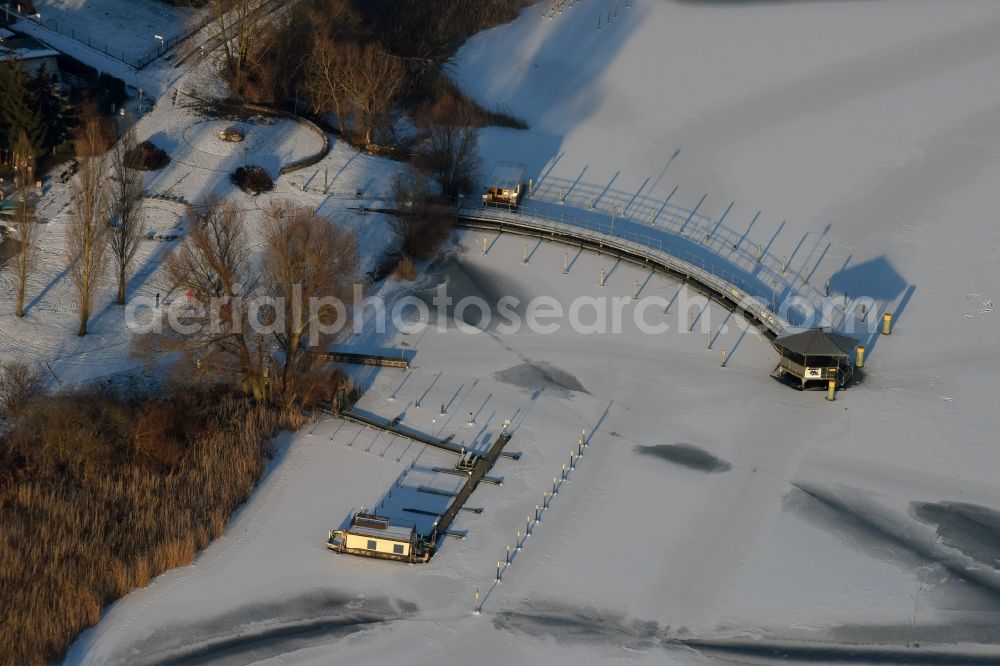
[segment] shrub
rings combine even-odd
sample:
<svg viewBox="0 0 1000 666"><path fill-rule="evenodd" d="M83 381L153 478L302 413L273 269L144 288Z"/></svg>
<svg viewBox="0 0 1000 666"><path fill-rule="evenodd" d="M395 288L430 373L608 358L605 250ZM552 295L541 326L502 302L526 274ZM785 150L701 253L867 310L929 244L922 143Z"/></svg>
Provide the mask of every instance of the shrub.
<svg viewBox="0 0 1000 666"><path fill-rule="evenodd" d="M507 107L500 105L493 111L484 108L464 93L445 72L439 71L425 77L421 89L415 91L415 105L414 116L420 120L434 115L435 108L447 108L457 116L467 119L469 123L477 127L495 126L516 129L529 129L528 125L524 120L513 115Z"/></svg>
<svg viewBox="0 0 1000 666"><path fill-rule="evenodd" d="M243 191L254 196L256 196L263 192L271 191L274 187L274 183L266 171L262 167L255 165L237 168L231 177L232 182L236 185Z"/></svg>
<svg viewBox="0 0 1000 666"><path fill-rule="evenodd" d="M44 375L40 369L34 369L24 362L12 361L0 365L0 411L11 416L16 416L28 403L42 393Z"/></svg>
<svg viewBox="0 0 1000 666"><path fill-rule="evenodd" d="M390 224L397 237L402 257L419 260L431 258L435 256L441 244L447 239L457 220L457 212L448 201L433 197L430 193L425 176L416 171L408 174L397 174L393 181L393 194L396 204L396 210L390 219Z"/></svg>
<svg viewBox="0 0 1000 666"><path fill-rule="evenodd" d="M136 146L126 154L124 158L126 166L135 169L147 171L153 171L158 170L166 166L170 162L170 158L165 151L154 144L150 141L146 140Z"/></svg>

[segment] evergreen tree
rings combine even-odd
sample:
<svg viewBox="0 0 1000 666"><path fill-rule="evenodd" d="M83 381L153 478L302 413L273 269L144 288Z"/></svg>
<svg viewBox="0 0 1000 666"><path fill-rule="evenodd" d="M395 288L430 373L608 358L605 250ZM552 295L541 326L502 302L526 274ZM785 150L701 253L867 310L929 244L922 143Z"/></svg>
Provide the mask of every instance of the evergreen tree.
<svg viewBox="0 0 1000 666"><path fill-rule="evenodd" d="M57 85L43 67L39 72L37 76L27 81L26 91L29 102L36 111L39 117L42 134L42 148L47 151L56 149L70 138L71 121L68 102L66 98L60 91Z"/></svg>
<svg viewBox="0 0 1000 666"><path fill-rule="evenodd" d="M16 130L26 134L35 154L42 155L57 147L69 138L71 126L68 103L49 74L42 67L37 76L30 77L18 62L10 59L0 63L0 147L9 150L14 148Z"/></svg>
<svg viewBox="0 0 1000 666"><path fill-rule="evenodd" d="M0 125L6 130L3 139L4 149L11 150L15 141L14 131L24 132L35 155L40 155L44 147L45 130L38 108L34 106L32 97L29 93L30 80L20 64L9 58L6 62L0 63Z"/></svg>

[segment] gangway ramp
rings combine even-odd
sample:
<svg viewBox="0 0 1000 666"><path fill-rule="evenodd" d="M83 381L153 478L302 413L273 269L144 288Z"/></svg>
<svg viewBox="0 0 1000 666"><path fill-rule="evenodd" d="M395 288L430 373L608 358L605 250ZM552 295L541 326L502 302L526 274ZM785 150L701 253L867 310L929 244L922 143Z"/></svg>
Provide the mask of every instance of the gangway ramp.
<svg viewBox="0 0 1000 666"><path fill-rule="evenodd" d="M453 436L441 439L413 430L401 425L398 418L389 420L352 411L342 413L341 417L345 420L380 430L458 455L463 455L467 452L463 446L452 443Z"/></svg>

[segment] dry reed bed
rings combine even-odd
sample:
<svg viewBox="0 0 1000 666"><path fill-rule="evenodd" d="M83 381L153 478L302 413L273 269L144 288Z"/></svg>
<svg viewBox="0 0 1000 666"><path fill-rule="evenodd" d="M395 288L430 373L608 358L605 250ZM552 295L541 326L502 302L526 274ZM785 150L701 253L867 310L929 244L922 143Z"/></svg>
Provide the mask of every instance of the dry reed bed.
<svg viewBox="0 0 1000 666"><path fill-rule="evenodd" d="M111 460L95 455L97 462L73 460L73 465L41 455L41 450L23 451L9 436L0 451L0 514L3 518L0 545L0 663L37 664L60 657L80 631L98 622L104 605L147 583L157 574L192 562L198 552L221 534L229 516L248 496L263 472L273 436L280 427L299 424L269 407L231 396L214 396L212 404L189 411L169 408L160 432L192 431L177 454L169 453L178 443L162 442L168 464L147 455L158 446L134 430L149 419L134 418L129 436ZM142 408L133 404L126 411L135 417ZM135 443L142 438L144 453L137 453ZM169 423L176 418L186 419L185 423Z"/></svg>

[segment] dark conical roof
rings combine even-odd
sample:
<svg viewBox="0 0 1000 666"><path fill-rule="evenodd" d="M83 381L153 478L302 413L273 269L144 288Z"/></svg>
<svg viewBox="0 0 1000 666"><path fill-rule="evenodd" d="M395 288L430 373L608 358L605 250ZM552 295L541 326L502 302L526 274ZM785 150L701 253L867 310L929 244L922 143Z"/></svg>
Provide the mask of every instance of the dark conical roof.
<svg viewBox="0 0 1000 666"><path fill-rule="evenodd" d="M777 338L774 343L780 349L785 349L804 356L820 356L849 357L858 345L858 340L848 336L830 331L817 328L795 333L786 334Z"/></svg>

